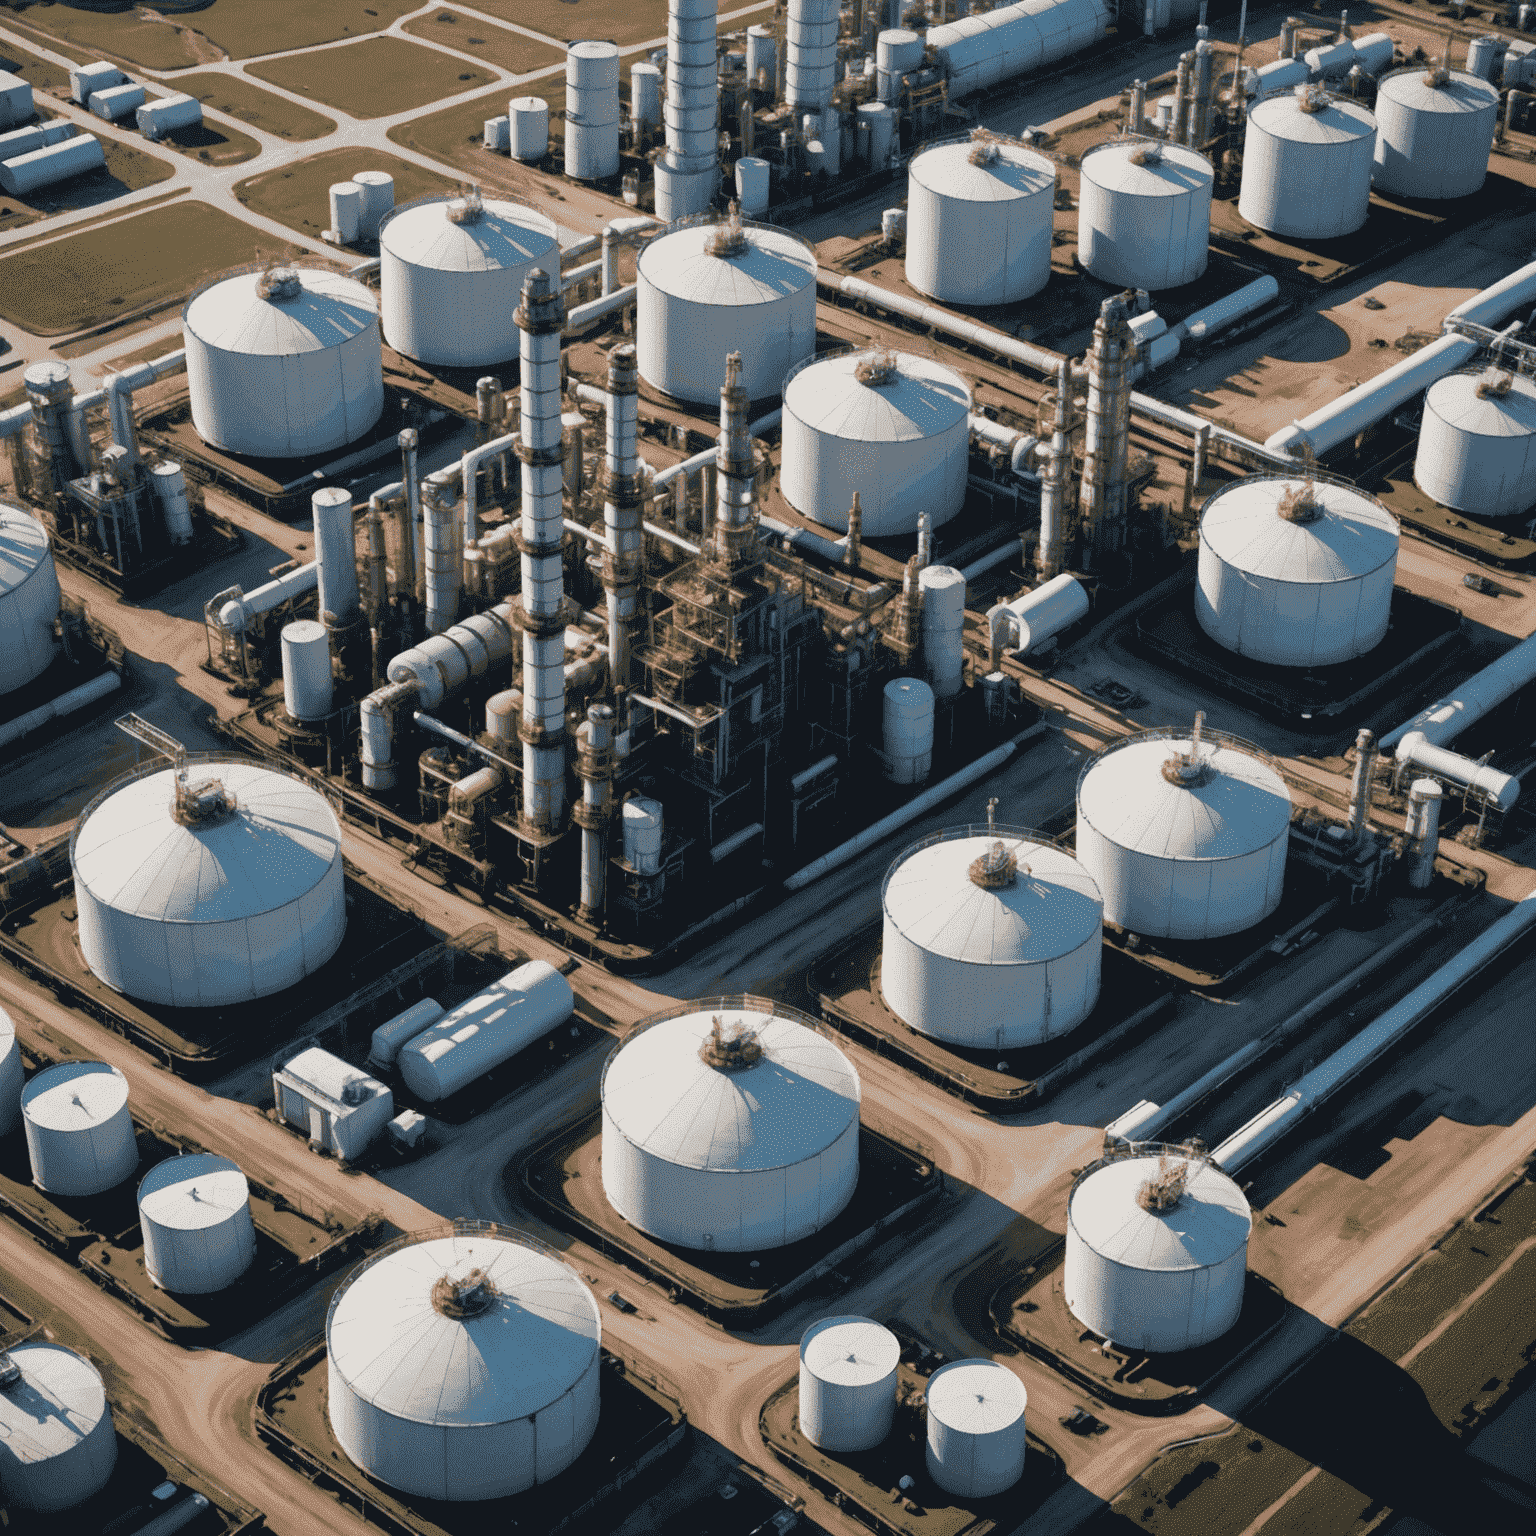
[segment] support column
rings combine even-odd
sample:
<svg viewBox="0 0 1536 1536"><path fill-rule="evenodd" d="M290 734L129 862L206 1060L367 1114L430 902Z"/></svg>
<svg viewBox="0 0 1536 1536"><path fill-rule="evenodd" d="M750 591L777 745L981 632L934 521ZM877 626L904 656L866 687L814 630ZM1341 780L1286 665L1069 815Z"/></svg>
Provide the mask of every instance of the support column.
<svg viewBox="0 0 1536 1536"><path fill-rule="evenodd" d="M589 707L585 735L578 754L576 772L583 782L583 799L573 810L573 818L582 829L580 915L586 920L600 926L604 909L607 851L607 827L611 817L613 710L604 704Z"/></svg>
<svg viewBox="0 0 1536 1536"><path fill-rule="evenodd" d="M728 565L739 565L756 537L756 464L748 429L748 396L741 382L742 358L738 351L727 356L725 377L720 396L720 429L715 467L716 497L713 543L716 558Z"/></svg>
<svg viewBox="0 0 1536 1536"><path fill-rule="evenodd" d="M604 480L604 525L609 547L602 555L602 577L607 604L610 687L627 688L631 681L631 646L638 610L644 559L642 523L642 493L637 445L638 427L638 370L634 344L616 346L609 355L608 394Z"/></svg>

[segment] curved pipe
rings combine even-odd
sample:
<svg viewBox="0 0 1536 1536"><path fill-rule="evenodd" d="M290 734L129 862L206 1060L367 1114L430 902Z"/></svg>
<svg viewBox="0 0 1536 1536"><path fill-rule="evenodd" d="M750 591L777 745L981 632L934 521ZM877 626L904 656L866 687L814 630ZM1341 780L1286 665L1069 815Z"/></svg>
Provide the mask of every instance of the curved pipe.
<svg viewBox="0 0 1536 1536"><path fill-rule="evenodd" d="M253 619L289 600L315 588L318 583L318 562L312 561L280 576L249 593L232 599L223 606L217 616L221 626L233 634L243 633Z"/></svg>
<svg viewBox="0 0 1536 1536"><path fill-rule="evenodd" d="M1416 733L1433 746L1444 746L1536 677L1536 635L1519 644L1461 685L1457 694L1435 701L1407 722L1381 737L1379 747L1383 750L1392 750L1410 733Z"/></svg>
<svg viewBox="0 0 1536 1536"><path fill-rule="evenodd" d="M107 376L103 387L109 411L113 441L127 452L129 468L138 463L139 455L132 406L132 393L161 379L184 371L186 366L186 349L180 349L153 360Z"/></svg>
<svg viewBox="0 0 1536 1536"><path fill-rule="evenodd" d="M1394 782L1398 782L1415 768L1474 792L1497 810L1507 812L1517 803L1520 792L1520 780L1447 748L1430 743L1421 731L1411 731L1402 737L1396 745Z"/></svg>
<svg viewBox="0 0 1536 1536"><path fill-rule="evenodd" d="M29 734L64 716L84 708L121 688L121 678L116 671L108 671L68 691L54 699L0 726L0 748L9 747Z"/></svg>

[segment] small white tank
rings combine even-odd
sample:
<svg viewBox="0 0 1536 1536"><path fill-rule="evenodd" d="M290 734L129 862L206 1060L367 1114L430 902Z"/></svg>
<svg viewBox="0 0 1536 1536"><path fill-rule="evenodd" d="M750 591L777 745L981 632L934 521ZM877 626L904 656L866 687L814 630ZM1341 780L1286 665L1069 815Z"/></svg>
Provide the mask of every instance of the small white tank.
<svg viewBox="0 0 1536 1536"><path fill-rule="evenodd" d="M895 112L887 103L876 101L862 103L857 110L861 147L864 133L868 134L867 163L873 171L881 169L888 165L895 127Z"/></svg>
<svg viewBox="0 0 1536 1536"><path fill-rule="evenodd" d="M324 625L314 620L295 620L283 626L280 638L285 709L293 719L303 721L320 720L330 713L333 694L333 681L329 637Z"/></svg>
<svg viewBox="0 0 1536 1536"><path fill-rule="evenodd" d="M1364 226L1368 212L1377 121L1362 104L1334 98L1311 87L1300 87L1295 95L1278 95L1253 106L1248 118L1238 212L1245 221L1269 233L1301 239L1330 239L1350 234ZM1327 196L1318 195L1318 188L1327 188Z"/></svg>
<svg viewBox="0 0 1536 1536"><path fill-rule="evenodd" d="M127 1080L118 1069L102 1062L65 1062L36 1073L21 1093L21 1107L34 1183L45 1192L66 1197L92 1195L114 1188L132 1174L139 1160L129 1105Z"/></svg>
<svg viewBox="0 0 1536 1536"><path fill-rule="evenodd" d="M1374 182L1377 190L1388 195L1432 199L1458 198L1478 191L1484 183L1498 120L1499 92L1487 80L1463 71L1442 72L1420 66L1395 72L1380 81L1376 105L1378 127L1374 153Z"/></svg>
<svg viewBox="0 0 1536 1536"><path fill-rule="evenodd" d="M335 233L339 244L350 245L357 241L361 225L364 197L363 189L355 182L349 180L331 185L329 189L329 200L331 228Z"/></svg>
<svg viewBox="0 0 1536 1536"><path fill-rule="evenodd" d="M655 64L637 63L632 66L630 73L630 114L632 123L638 126L642 124L653 127L661 123L661 71Z"/></svg>
<svg viewBox="0 0 1536 1536"><path fill-rule="evenodd" d="M1070 573L1063 573L1008 603L998 604L988 611L989 628L1003 648L1014 650L1022 657L1088 615L1090 603L1086 590Z"/></svg>
<svg viewBox="0 0 1536 1536"><path fill-rule="evenodd" d="M952 698L961 691L963 680L963 638L966 592L966 579L958 569L944 565L931 565L922 569L919 579L922 596L922 633L925 676L937 699Z"/></svg>
<svg viewBox="0 0 1536 1536"><path fill-rule="evenodd" d="M20 1116L20 1098L24 1083L24 1067L12 1019L4 1008L0 1006L0 1136L6 1135L15 1129Z"/></svg>
<svg viewBox="0 0 1536 1536"><path fill-rule="evenodd" d="M1123 141L1104 144L1082 156L1078 223L1080 263L1095 277L1119 287L1157 291L1193 282L1205 272L1209 251L1210 210L1215 171L1208 159L1191 148L1154 141Z"/></svg>
<svg viewBox="0 0 1536 1536"><path fill-rule="evenodd" d="M1010 1489L1023 1474L1026 1451L1026 1388L1008 1367L989 1359L966 1359L949 1363L933 1373L927 1386L927 1468L937 1486L961 1499L987 1498Z"/></svg>
<svg viewBox="0 0 1536 1536"><path fill-rule="evenodd" d="M888 28L879 33L876 44L876 68L877 94L881 102L890 103L895 101L900 91L902 76L921 67L924 53L924 39L915 32L904 28Z"/></svg>
<svg viewBox="0 0 1536 1536"><path fill-rule="evenodd" d="M664 816L661 802L644 797L636 796L624 802L621 813L624 858L638 873L653 874L660 871L664 825Z"/></svg>
<svg viewBox="0 0 1536 1536"><path fill-rule="evenodd" d="M483 120L483 148L493 152L507 152L510 147L510 121L505 114Z"/></svg>
<svg viewBox="0 0 1536 1536"><path fill-rule="evenodd" d="M51 1513L72 1509L98 1493L111 1478L117 1459L117 1442L101 1376L89 1360L60 1345L36 1339L15 1345L2 1357L16 1378L0 1389L0 1497L11 1510ZM65 1522L60 1533L80 1529Z"/></svg>
<svg viewBox="0 0 1536 1536"><path fill-rule="evenodd" d="M549 105L540 97L511 98L508 109L510 148L511 157L530 163L540 161L549 151Z"/></svg>
<svg viewBox="0 0 1536 1536"><path fill-rule="evenodd" d="M522 693L517 689L507 689L492 695L486 702L485 728L488 734L503 742L515 742L517 738L517 723L521 715Z"/></svg>
<svg viewBox="0 0 1536 1536"><path fill-rule="evenodd" d="M893 783L903 785L921 784L927 780L931 769L934 729L934 693L928 684L919 679L902 677L887 682L884 691L883 722L883 741L886 778Z"/></svg>
<svg viewBox="0 0 1536 1536"><path fill-rule="evenodd" d="M170 461L160 461L149 465L150 483L154 500L162 515L168 536L173 544L183 546L193 542L194 532L184 473L180 464Z"/></svg>
<svg viewBox="0 0 1536 1536"><path fill-rule="evenodd" d="M770 164L765 160L755 156L738 158L735 167L737 197L743 216L756 217L768 209L770 196Z"/></svg>
<svg viewBox="0 0 1536 1536"><path fill-rule="evenodd" d="M863 1316L847 1315L822 1319L810 1325L800 1342L798 1426L806 1439L819 1448L836 1454L873 1449L887 1437L893 1420L901 1345L895 1335L883 1326Z"/></svg>
<svg viewBox="0 0 1536 1536"><path fill-rule="evenodd" d="M215 1154L199 1153L170 1158L152 1168L139 1184L138 1203L146 1272L155 1285L174 1294L208 1294L223 1290L240 1278L254 1261L256 1244L246 1177L232 1160Z"/></svg>
<svg viewBox="0 0 1536 1536"><path fill-rule="evenodd" d="M1510 517L1526 512L1536 501L1536 385L1525 376L1488 369L1455 374L1437 380L1426 393L1413 474L1418 487L1442 506L1488 518Z"/></svg>
<svg viewBox="0 0 1536 1536"><path fill-rule="evenodd" d="M365 240L377 240L382 219L395 205L394 179L390 173L374 170L355 173L350 180L362 189L363 198L359 224L359 237Z"/></svg>

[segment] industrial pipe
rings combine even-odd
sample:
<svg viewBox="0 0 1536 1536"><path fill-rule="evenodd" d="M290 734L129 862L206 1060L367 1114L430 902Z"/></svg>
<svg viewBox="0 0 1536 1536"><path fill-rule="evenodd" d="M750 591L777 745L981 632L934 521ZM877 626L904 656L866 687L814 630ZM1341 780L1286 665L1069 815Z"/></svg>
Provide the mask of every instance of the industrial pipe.
<svg viewBox="0 0 1536 1536"><path fill-rule="evenodd" d="M567 333L576 332L597 321L634 303L636 295L636 285L631 284L572 309L566 313L564 328Z"/></svg>
<svg viewBox="0 0 1536 1536"><path fill-rule="evenodd" d="M1419 769L1471 791L1499 811L1508 811L1516 804L1520 791L1520 780L1450 749L1429 743L1422 731L1414 730L1402 736L1396 745L1394 782L1398 783L1413 770Z"/></svg>
<svg viewBox="0 0 1536 1536"><path fill-rule="evenodd" d="M486 460L500 456L515 449L518 439L517 433L509 433L469 449L462 457L459 468L462 486L463 504L463 535L466 548L478 541L478 471Z"/></svg>
<svg viewBox="0 0 1536 1536"><path fill-rule="evenodd" d="M963 577L970 582L1008 560L1016 556L1022 559L1020 540L1016 536L997 548L960 569Z"/></svg>
<svg viewBox="0 0 1536 1536"><path fill-rule="evenodd" d="M243 633L253 619L316 587L318 583L318 562L312 560L246 594L233 598L222 607L217 615L219 624L233 634Z"/></svg>
<svg viewBox="0 0 1536 1536"><path fill-rule="evenodd" d="M712 446L680 462L654 472L653 490L659 491L671 484L680 476L690 477L701 469L714 463L718 455L718 447ZM752 422L748 428L749 436L756 438L778 426L782 420L782 406Z"/></svg>
<svg viewBox="0 0 1536 1536"><path fill-rule="evenodd" d="M1493 327L1508 318L1510 314L1536 301L1536 261L1533 261L1450 310L1445 321L1461 320Z"/></svg>
<svg viewBox="0 0 1536 1536"><path fill-rule="evenodd" d="M394 715L400 708L413 706L419 697L420 686L414 678L384 686L365 696L360 707L362 780L365 789L376 792L392 790L397 782L394 759Z"/></svg>
<svg viewBox="0 0 1536 1536"><path fill-rule="evenodd" d="M1202 341L1229 325L1259 310L1279 295L1279 284L1273 276L1264 276L1253 281L1221 299L1201 309L1170 328L1169 335L1194 341Z"/></svg>
<svg viewBox="0 0 1536 1536"><path fill-rule="evenodd" d="M604 228L601 238L602 295L609 296L618 289L618 256L620 249L629 244L642 244L662 232L664 227L657 218L641 215L616 219Z"/></svg>
<svg viewBox="0 0 1536 1536"><path fill-rule="evenodd" d="M603 261L599 259L563 272L561 276L561 289L566 292L591 278L598 277L604 267Z"/></svg>
<svg viewBox="0 0 1536 1536"><path fill-rule="evenodd" d="M34 709L0 725L0 748L9 747L26 736L59 718L82 709L118 690L122 686L118 672L108 671Z"/></svg>
<svg viewBox="0 0 1536 1536"><path fill-rule="evenodd" d="M1536 679L1536 635L1519 644L1462 684L1457 693L1433 702L1407 722L1382 736L1379 745L1384 750L1394 749L1411 732L1417 732L1430 745L1444 746L1520 689Z"/></svg>
<svg viewBox="0 0 1536 1536"><path fill-rule="evenodd" d="M140 461L132 405L132 393L161 379L184 371L186 366L186 349L179 349L158 359L136 365L122 372L111 374L105 379L103 387L110 415L112 440L127 452L129 469Z"/></svg>
<svg viewBox="0 0 1536 1536"><path fill-rule="evenodd" d="M1434 1009L1442 1004L1536 924L1536 893L1534 889L1469 945L1375 1021L1214 1150L1209 1159L1231 1175L1270 1148L1298 1122L1381 1057Z"/></svg>
<svg viewBox="0 0 1536 1536"><path fill-rule="evenodd" d="M978 413L969 416L969 430L972 441L986 443L999 448L1009 455L1010 470L1017 476L1037 478L1031 462L1040 446L1038 437L1021 429L1006 427Z"/></svg>
<svg viewBox="0 0 1536 1536"><path fill-rule="evenodd" d="M830 539L806 529L794 527L774 518L760 514L758 520L760 528L783 539L791 548L807 553L815 554L834 563L842 564L847 548L847 541Z"/></svg>

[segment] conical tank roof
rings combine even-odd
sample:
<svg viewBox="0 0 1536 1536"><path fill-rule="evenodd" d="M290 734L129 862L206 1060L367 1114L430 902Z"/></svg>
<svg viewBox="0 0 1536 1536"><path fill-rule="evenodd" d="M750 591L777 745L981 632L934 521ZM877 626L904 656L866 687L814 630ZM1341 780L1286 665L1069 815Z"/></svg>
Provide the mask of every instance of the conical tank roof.
<svg viewBox="0 0 1536 1536"><path fill-rule="evenodd" d="M930 1377L925 1396L929 1413L950 1429L974 1436L985 1436L1009 1428L1026 1412L1027 1392L1019 1378L1002 1363L987 1359L964 1359L943 1366Z"/></svg>
<svg viewBox="0 0 1536 1536"><path fill-rule="evenodd" d="M249 1205L249 1187L246 1177L232 1160L215 1154L201 1153L171 1157L152 1167L140 1184L137 1198L141 1214L163 1228L193 1231L217 1227Z"/></svg>
<svg viewBox="0 0 1536 1536"><path fill-rule="evenodd" d="M891 1330L867 1318L856 1315L844 1315L819 1320L811 1325L802 1336L800 1352L802 1362L820 1381L847 1387L868 1386L884 1380L897 1369L902 1346Z"/></svg>
<svg viewBox="0 0 1536 1536"><path fill-rule="evenodd" d="M905 353L894 354L894 374L880 382L862 382L855 374L863 366L881 361L882 354L865 350L817 360L794 375L784 390L784 410L824 435L871 443L921 440L943 433L970 415L971 391L957 372L936 361Z"/></svg>
<svg viewBox="0 0 1536 1536"><path fill-rule="evenodd" d="M1363 492L1329 481L1307 482L1300 478L1258 476L1241 480L1215 494L1206 505L1200 523L1200 538L1221 559L1246 573L1272 581L1312 585L1354 580L1371 574L1396 560L1400 536L1398 523L1380 502ZM1287 501L1303 494L1309 496L1317 514L1309 521L1290 521L1282 513Z"/></svg>
<svg viewBox="0 0 1536 1536"><path fill-rule="evenodd" d="M27 513L0 501L0 597L15 590L30 578L46 561L49 548L48 534L43 525Z"/></svg>
<svg viewBox="0 0 1536 1536"><path fill-rule="evenodd" d="M911 180L945 198L978 202L1007 202L1051 192L1055 184L1055 165L1046 156L1018 145L997 143L986 146L996 153L982 158L981 163L972 163L973 152L982 146L969 141L936 146L917 155L908 167Z"/></svg>
<svg viewBox="0 0 1536 1536"><path fill-rule="evenodd" d="M1300 97L1288 94L1277 94L1253 106L1249 115L1250 121L1269 134L1295 142L1321 145L1348 143L1376 133L1376 122L1370 111L1359 103L1330 97L1319 110L1309 112L1303 109Z"/></svg>
<svg viewBox="0 0 1536 1536"><path fill-rule="evenodd" d="M555 223L534 209L502 200L482 199L478 216L455 222L449 213L463 199L445 199L404 207L392 215L381 229L379 244L401 260L419 266L454 272L486 272L527 267L553 255L558 271L558 238Z"/></svg>
<svg viewBox="0 0 1536 1536"><path fill-rule="evenodd" d="M1067 1217L1080 1238L1100 1256L1135 1269L1173 1271L1211 1267L1224 1262L1246 1245L1252 1224L1250 1206L1230 1176L1206 1161L1186 1159L1188 1171L1183 1193L1167 1211L1147 1210L1137 1201L1141 1188L1163 1171L1161 1155L1133 1156L1107 1163L1084 1176L1072 1192Z"/></svg>
<svg viewBox="0 0 1536 1536"><path fill-rule="evenodd" d="M1481 437L1514 438L1536 435L1536 384L1522 375L1503 373L1494 368L1450 375L1434 382L1426 396L1426 409L1462 433ZM1489 385L1501 386L1490 390Z"/></svg>
<svg viewBox="0 0 1536 1536"><path fill-rule="evenodd" d="M126 1078L120 1070L105 1062L62 1062L39 1072L28 1081L20 1099L26 1118L43 1129L68 1132L94 1129L113 1119L127 1103L129 1090Z"/></svg>
<svg viewBox="0 0 1536 1536"><path fill-rule="evenodd" d="M1080 175L1105 190L1137 197L1171 197L1185 195L1214 183L1214 170L1210 161L1195 150L1174 144L1134 141L1110 142L1083 155Z"/></svg>
<svg viewBox="0 0 1536 1536"><path fill-rule="evenodd" d="M268 274L254 271L237 274L208 286L190 300L183 313L184 327L208 346L246 355L281 356L321 351L341 345L355 335L378 324L378 304L365 284L344 275L305 268L296 270L299 290L290 297L264 296L257 290Z"/></svg>
<svg viewBox="0 0 1536 1536"><path fill-rule="evenodd" d="M751 226L743 228L745 247L739 254L713 255L706 247L717 235L721 226L706 224L677 229L650 242L640 252L636 268L644 280L660 291L705 306L745 306L775 302L815 284L817 268L815 253L799 238L783 231Z"/></svg>
<svg viewBox="0 0 1536 1536"><path fill-rule="evenodd" d="M1488 81L1463 71L1450 70L1443 85L1431 85L1427 77L1433 74L1432 67L1420 66L1395 72L1383 78L1377 87L1380 95L1413 111L1458 116L1498 109L1499 91Z"/></svg>

